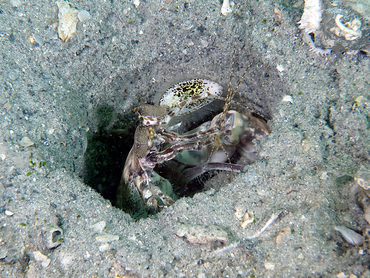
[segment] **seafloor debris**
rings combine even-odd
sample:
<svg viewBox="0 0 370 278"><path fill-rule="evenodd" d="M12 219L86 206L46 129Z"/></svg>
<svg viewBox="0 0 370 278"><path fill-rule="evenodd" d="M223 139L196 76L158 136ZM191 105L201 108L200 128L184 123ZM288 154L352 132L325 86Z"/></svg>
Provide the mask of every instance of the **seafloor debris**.
<svg viewBox="0 0 370 278"><path fill-rule="evenodd" d="M224 0L221 8L221 14L225 16L231 13L232 11L231 6L229 0Z"/></svg>
<svg viewBox="0 0 370 278"><path fill-rule="evenodd" d="M253 212L249 212L247 211L244 215L242 219L241 226L243 228L245 228L250 224L254 222L254 214Z"/></svg>
<svg viewBox="0 0 370 278"><path fill-rule="evenodd" d="M23 137L20 142L20 145L23 147L29 147L33 145L34 145L34 141L33 143L29 137Z"/></svg>
<svg viewBox="0 0 370 278"><path fill-rule="evenodd" d="M200 244L204 245L218 243L225 245L229 242L227 232L220 227L215 225L206 226L202 225L183 225L177 229L176 234L178 237L185 238L189 243L194 244Z"/></svg>
<svg viewBox="0 0 370 278"><path fill-rule="evenodd" d="M362 37L362 33L360 29L361 27L361 22L360 20L356 18L349 22L345 22L344 25L341 21L341 17L342 19L343 15L338 14L335 19L335 22L337 26L330 29L330 31L334 32L336 36L340 37L341 36L345 38L346 40L351 41Z"/></svg>
<svg viewBox="0 0 370 278"><path fill-rule="evenodd" d="M365 226L370 225L370 170L368 165L362 165L355 175L354 180L357 182L351 191L353 195L352 203L351 208L355 218L358 219L359 224L364 227Z"/></svg>
<svg viewBox="0 0 370 278"><path fill-rule="evenodd" d="M356 174L356 175L354 178L354 179L357 183L360 186L364 189L367 190L369 197L370 195L370 169L369 169L363 165L362 165Z"/></svg>
<svg viewBox="0 0 370 278"><path fill-rule="evenodd" d="M335 227L335 230L339 232L346 241L352 245L357 246L361 245L364 243L364 239L363 236L352 230L346 227L342 226L339 226Z"/></svg>
<svg viewBox="0 0 370 278"><path fill-rule="evenodd" d="M58 32L59 38L63 41L68 41L76 32L77 28L77 24L79 20L78 17L78 10L72 7L71 6L67 1L61 1L56 3L59 9L58 16L59 21L58 28Z"/></svg>
<svg viewBox="0 0 370 278"><path fill-rule="evenodd" d="M305 2L304 11L301 19L298 23L299 25L300 23L299 28L304 30L305 33L310 34L308 33L313 33L319 30L320 28L320 24L322 20L322 5L321 0L305 0Z"/></svg>
<svg viewBox="0 0 370 278"><path fill-rule="evenodd" d="M115 241L119 240L119 236L117 235L107 234L105 235L97 236L96 239L97 242L104 243Z"/></svg>
<svg viewBox="0 0 370 278"><path fill-rule="evenodd" d="M51 261L51 259L47 258L49 257L43 254L39 251L33 251L33 255L36 261L40 261L41 262L41 266L45 268L45 267L49 266L49 265Z"/></svg>
<svg viewBox="0 0 370 278"><path fill-rule="evenodd" d="M57 227L48 227L44 228L43 234L44 242L45 246L49 249L55 248L56 247L60 245L62 241L63 231L62 229L56 226Z"/></svg>
<svg viewBox="0 0 370 278"><path fill-rule="evenodd" d="M92 227L96 232L101 233L102 233L106 226L106 222L105 221L101 221L93 225L92 226Z"/></svg>
<svg viewBox="0 0 370 278"><path fill-rule="evenodd" d="M316 32L319 31L322 18L322 4L321 0L305 0L304 11L301 20L297 23L299 24L299 28L303 30L303 40L310 46L311 50L318 54L323 55L329 54L332 51L329 49L323 49L316 46L312 36L315 36Z"/></svg>
<svg viewBox="0 0 370 278"><path fill-rule="evenodd" d="M326 55L332 52L353 54L361 51L368 55L369 41L364 34L368 34L370 30L369 25L363 22L366 21L365 16L355 11L350 7L342 3L334 5L325 1L326 6L324 5L322 0L305 0L304 12L301 19L298 23L301 30L302 28L302 38L304 42L308 44L313 52L322 55Z"/></svg>

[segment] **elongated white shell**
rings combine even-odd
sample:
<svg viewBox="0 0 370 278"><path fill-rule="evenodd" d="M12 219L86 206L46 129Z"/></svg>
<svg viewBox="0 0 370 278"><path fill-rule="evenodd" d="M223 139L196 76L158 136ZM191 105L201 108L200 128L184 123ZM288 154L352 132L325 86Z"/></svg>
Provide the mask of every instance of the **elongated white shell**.
<svg viewBox="0 0 370 278"><path fill-rule="evenodd" d="M349 243L355 246L357 245L358 246L363 244L364 240L363 236L352 230L344 226L339 226L335 227L335 230L341 233L342 237Z"/></svg>

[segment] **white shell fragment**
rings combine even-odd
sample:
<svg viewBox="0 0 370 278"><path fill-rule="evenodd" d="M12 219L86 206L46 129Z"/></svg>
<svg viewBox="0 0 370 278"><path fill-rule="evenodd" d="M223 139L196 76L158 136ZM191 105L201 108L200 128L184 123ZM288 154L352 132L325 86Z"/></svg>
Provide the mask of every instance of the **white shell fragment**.
<svg viewBox="0 0 370 278"><path fill-rule="evenodd" d="M23 137L20 142L20 145L24 147L29 147L33 145L34 145L34 141L33 143L29 137Z"/></svg>
<svg viewBox="0 0 370 278"><path fill-rule="evenodd" d="M336 229L335 230L341 233L341 236L349 243L355 246L357 245L358 246L363 244L364 243L364 239L363 236L352 230L344 226L338 226L334 228Z"/></svg>
<svg viewBox="0 0 370 278"><path fill-rule="evenodd" d="M14 213L8 210L5 210L5 215L10 216L14 215Z"/></svg>
<svg viewBox="0 0 370 278"><path fill-rule="evenodd" d="M228 236L226 231L217 226L211 225L212 226L194 225L183 225L177 230L176 235L179 237L183 237L187 239L189 243L194 244L209 244L213 242L218 242L226 244L228 241Z"/></svg>
<svg viewBox="0 0 370 278"><path fill-rule="evenodd" d="M101 233L102 233L106 226L106 222L105 221L101 221L93 225L92 226L92 227L96 232Z"/></svg>
<svg viewBox="0 0 370 278"><path fill-rule="evenodd" d="M282 231L280 231L276 238L276 244L281 244L283 242L284 238L289 236L291 234L291 230L290 226L285 227Z"/></svg>
<svg viewBox="0 0 370 278"><path fill-rule="evenodd" d="M276 67L276 68L279 72L283 72L285 69L283 65L278 64Z"/></svg>
<svg viewBox="0 0 370 278"><path fill-rule="evenodd" d="M140 0L133 0L133 4L134 4L137 9L140 4Z"/></svg>
<svg viewBox="0 0 370 278"><path fill-rule="evenodd" d="M40 261L42 266L42 267L46 268L45 267L49 266L49 265L51 261L52 260L47 257L47 256L43 254L39 251L35 251L34 250L33 255L36 261Z"/></svg>
<svg viewBox="0 0 370 278"><path fill-rule="evenodd" d="M283 99L281 99L285 102L291 102L289 103L293 104L293 100L292 96L288 95L283 96Z"/></svg>
<svg viewBox="0 0 370 278"><path fill-rule="evenodd" d="M357 183L360 186L364 189L366 190L370 190L370 171L367 166L366 168L363 164L355 175L354 179Z"/></svg>
<svg viewBox="0 0 370 278"><path fill-rule="evenodd" d="M305 0L304 12L301 19L298 23L300 29L305 29L303 30L307 33L311 33L319 30L320 28L320 24L322 20L322 7L321 0Z"/></svg>
<svg viewBox="0 0 370 278"><path fill-rule="evenodd" d="M229 0L224 0L221 8L221 14L225 16L231 13L232 11L231 6Z"/></svg>
<svg viewBox="0 0 370 278"><path fill-rule="evenodd" d="M18 7L22 5L23 3L23 1L19 0L11 0L10 2L13 7Z"/></svg>
<svg viewBox="0 0 370 278"><path fill-rule="evenodd" d="M99 251L101 252L105 252L111 249L111 247L109 243L105 243L99 246Z"/></svg>
<svg viewBox="0 0 370 278"><path fill-rule="evenodd" d="M61 1L56 3L59 9L58 16L59 21L58 28L58 32L59 38L63 41L68 41L75 33L77 28L77 24L79 20L77 14L78 14L78 10L74 8L72 8L70 4L66 1Z"/></svg>
<svg viewBox="0 0 370 278"><path fill-rule="evenodd" d="M274 270L275 266L276 265L270 262L265 262L264 265L266 270Z"/></svg>
<svg viewBox="0 0 370 278"><path fill-rule="evenodd" d="M338 14L335 19L335 22L337 26L330 29L331 32L335 33L335 35L339 37L341 36L345 38L345 40L352 41L362 37L362 31L360 30L361 26L362 25L360 20L356 18L353 20L349 22L342 23L340 19L344 16L340 14Z"/></svg>
<svg viewBox="0 0 370 278"><path fill-rule="evenodd" d="M241 226L242 228L246 228L249 224L253 223L254 219L254 215L253 212L246 212L243 217L242 219Z"/></svg>
<svg viewBox="0 0 370 278"><path fill-rule="evenodd" d="M97 242L104 243L105 243L113 241L117 241L119 240L119 236L117 235L106 234L106 235L97 236L96 238Z"/></svg>

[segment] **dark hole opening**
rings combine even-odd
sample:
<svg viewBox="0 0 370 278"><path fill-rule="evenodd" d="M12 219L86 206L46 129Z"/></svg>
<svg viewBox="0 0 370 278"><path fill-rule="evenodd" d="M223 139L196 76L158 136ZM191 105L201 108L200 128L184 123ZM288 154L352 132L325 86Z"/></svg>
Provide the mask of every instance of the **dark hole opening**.
<svg viewBox="0 0 370 278"><path fill-rule="evenodd" d="M84 169L82 177L85 183L100 193L104 198L109 200L115 206L130 214L134 219L138 219L150 216L151 211L148 211L144 203L139 196L133 197L132 192L127 192L127 187L120 187L121 178L126 159L133 145L134 135L136 129L139 124L138 114L131 112L119 116L111 106L102 106L97 109L98 129L94 132L88 133L88 143L84 158ZM212 188L216 190L228 182L234 177L234 173L217 170L212 170L204 172L185 182L181 178L186 171L179 170L181 167L176 161L171 160L157 166L154 171L170 182L173 190L177 198L186 197L190 197L199 192L208 190ZM194 124L187 126L188 130L191 130L202 122L211 120L216 115L221 112L223 102L217 103L206 109L209 113L194 116L198 121L189 121ZM231 163L238 163L240 159L240 155L236 154L230 157ZM250 161L242 161L241 164L250 164ZM191 166L189 171L193 171L196 167ZM217 179L211 179L216 176L217 174Z"/></svg>
<svg viewBox="0 0 370 278"><path fill-rule="evenodd" d="M102 106L97 109L98 125L98 129L94 132L90 132L87 136L88 141L87 148L84 155L84 169L82 177L85 183L100 193L106 199L110 200L111 204L116 206L117 196L117 192L126 158L130 150L133 143L133 137L137 124L137 116L133 113L128 113L124 115L117 115L112 107L108 106Z"/></svg>

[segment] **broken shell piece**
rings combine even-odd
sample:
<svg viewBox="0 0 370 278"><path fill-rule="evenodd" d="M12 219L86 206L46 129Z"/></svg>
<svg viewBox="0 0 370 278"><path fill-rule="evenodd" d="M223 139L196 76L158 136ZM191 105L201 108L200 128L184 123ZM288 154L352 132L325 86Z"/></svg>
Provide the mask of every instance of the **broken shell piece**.
<svg viewBox="0 0 370 278"><path fill-rule="evenodd" d="M59 21L58 28L58 32L59 38L63 41L68 41L75 33L77 28L77 24L79 20L77 14L78 16L78 10L74 8L72 8L70 4L66 1L61 1L56 3L59 9L58 16Z"/></svg>
<svg viewBox="0 0 370 278"><path fill-rule="evenodd" d="M111 249L111 247L109 243L105 243L99 246L99 251L101 252L105 252Z"/></svg>
<svg viewBox="0 0 370 278"><path fill-rule="evenodd" d="M267 271L268 270L274 270L275 266L276 265L270 262L265 262L264 265Z"/></svg>
<svg viewBox="0 0 370 278"><path fill-rule="evenodd" d="M34 141L33 143L29 137L23 137L21 141L20 140L20 145L24 147L29 147L33 145L34 145Z"/></svg>
<svg viewBox="0 0 370 278"><path fill-rule="evenodd" d="M253 223L254 219L254 215L253 212L246 212L243 217L241 225L242 228L246 228L249 224Z"/></svg>
<svg viewBox="0 0 370 278"><path fill-rule="evenodd" d="M118 241L119 240L119 236L117 235L106 234L106 235L97 236L96 239L97 242L104 243L115 241Z"/></svg>
<svg viewBox="0 0 370 278"><path fill-rule="evenodd" d="M293 104L293 99L290 95L286 95L282 97L284 98L282 100L285 102L291 102L289 103Z"/></svg>
<svg viewBox="0 0 370 278"><path fill-rule="evenodd" d="M36 261L40 261L42 266L42 267L46 268L45 267L49 266L49 265L51 261L51 259L47 258L49 257L43 254L39 251L35 251L34 250L33 255Z"/></svg>
<svg viewBox="0 0 370 278"><path fill-rule="evenodd" d="M364 243L364 239L363 236L352 230L346 227L342 226L338 226L334 228L336 229L335 230L341 233L341 235L346 241L352 245L357 246L361 245Z"/></svg>
<svg viewBox="0 0 370 278"><path fill-rule="evenodd" d="M356 176L354 179L357 183L360 186L364 189L366 190L370 190L370 170L366 167L363 165L362 165L356 174Z"/></svg>
<svg viewBox="0 0 370 278"><path fill-rule="evenodd" d="M360 20L356 18L349 22L345 22L344 24L339 20L344 16L340 14L338 14L335 19L335 22L337 26L330 29L331 32L335 33L335 35L339 37L341 36L345 38L345 40L352 41L362 37L362 33L360 29L361 27L361 22Z"/></svg>
<svg viewBox="0 0 370 278"><path fill-rule="evenodd" d="M367 181L361 178L357 178L355 177L354 179L357 183L359 185L366 190L369 190L370 188L370 182L368 179Z"/></svg>
<svg viewBox="0 0 370 278"><path fill-rule="evenodd" d="M225 16L231 13L232 11L231 6L229 0L224 0L221 8L221 14Z"/></svg>
<svg viewBox="0 0 370 278"><path fill-rule="evenodd" d="M133 0L133 4L134 4L137 9L140 4L140 0Z"/></svg>
<svg viewBox="0 0 370 278"><path fill-rule="evenodd" d="M106 222L105 221L101 221L93 225L92 226L92 227L96 232L101 233L102 233L106 226Z"/></svg>
<svg viewBox="0 0 370 278"><path fill-rule="evenodd" d="M291 235L291 230L290 226L288 226L281 231L279 233L276 238L276 244L278 244L282 243L284 237L287 237L290 233Z"/></svg>
<svg viewBox="0 0 370 278"><path fill-rule="evenodd" d="M278 64L276 67L276 68L279 72L283 72L285 69L283 65Z"/></svg>
<svg viewBox="0 0 370 278"><path fill-rule="evenodd" d="M245 215L245 211L246 211L244 207L238 207L240 206L236 207L234 215L235 215L235 216L238 220L242 220L244 215Z"/></svg>
<svg viewBox="0 0 370 278"><path fill-rule="evenodd" d="M213 225L209 226L197 225L184 225L178 229L176 233L177 237L183 237L187 239L189 243L194 244L209 244L217 242L224 244L228 243L228 236L226 231L217 226Z"/></svg>
<svg viewBox="0 0 370 278"><path fill-rule="evenodd" d="M48 249L51 249L56 247L60 245L63 240L62 235L63 237L63 231L61 228L57 227L51 227L49 228L44 228L43 235L44 239L44 243Z"/></svg>
<svg viewBox="0 0 370 278"><path fill-rule="evenodd" d="M304 12L301 19L298 23L300 29L304 29L304 32L308 34L319 30L320 28L320 24L322 20L322 7L321 0L305 0L304 11Z"/></svg>
<svg viewBox="0 0 370 278"><path fill-rule="evenodd" d="M5 215L10 216L14 215L14 213L8 210L5 210Z"/></svg>

